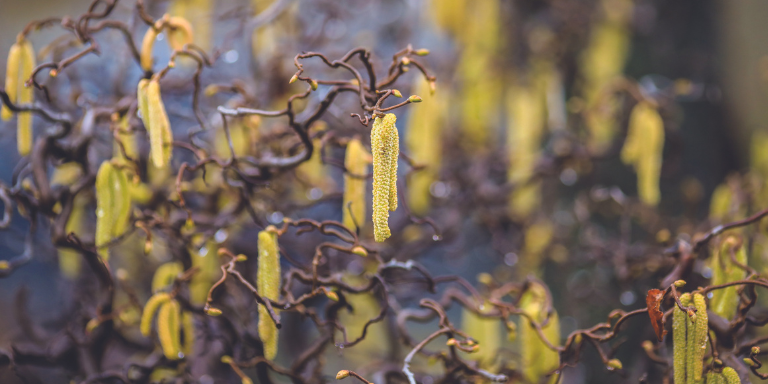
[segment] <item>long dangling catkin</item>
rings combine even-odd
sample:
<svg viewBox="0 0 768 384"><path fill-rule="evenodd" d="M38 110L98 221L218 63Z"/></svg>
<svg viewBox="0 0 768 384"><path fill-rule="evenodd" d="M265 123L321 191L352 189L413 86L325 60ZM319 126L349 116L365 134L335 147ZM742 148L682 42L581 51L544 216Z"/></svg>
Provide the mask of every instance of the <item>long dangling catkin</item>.
<svg viewBox="0 0 768 384"><path fill-rule="evenodd" d="M559 366L559 355L545 344L527 318L520 317L519 337L521 349L522 366L526 368L523 375L528 382L539 383L544 376ZM520 309L538 323L542 323L547 317L546 307L547 297L546 289L540 283L533 283L520 300ZM554 345L560 345L560 330L559 321L556 311L550 315L547 325L542 329L548 341ZM546 383L554 383L556 379L553 375Z"/></svg>
<svg viewBox="0 0 768 384"><path fill-rule="evenodd" d="M6 70L5 85L5 90L11 102L16 103L18 98L19 82L20 72L22 61L20 44L17 42L11 46L8 54ZM3 102L0 111L0 116L4 122L12 118L13 113Z"/></svg>
<svg viewBox="0 0 768 384"><path fill-rule="evenodd" d="M673 356L674 384L686 384L687 345L687 329L688 315L675 305L673 316ZM690 294L686 293L679 298L682 305L686 306L690 305Z"/></svg>
<svg viewBox="0 0 768 384"><path fill-rule="evenodd" d="M706 351L708 339L708 319L706 302L704 296L696 292L693 296L693 303L697 311L696 313L695 322L693 322L693 340L691 340L690 329L689 327L689 338L688 342L689 364L690 364L688 374L689 375L688 382L692 384L698 383L702 380L704 355Z"/></svg>
<svg viewBox="0 0 768 384"><path fill-rule="evenodd" d="M479 344L479 351L466 356L469 360L477 361L481 367L487 369L492 367L498 357L498 350L501 346L502 337L498 318L484 317L465 307L462 311L462 330L469 334ZM489 302L480 306L479 311L486 314L492 307Z"/></svg>
<svg viewBox="0 0 768 384"><path fill-rule="evenodd" d="M130 120L128 114L126 114L117 121L114 127L117 131L114 144L113 145L113 158L118 159L125 160L125 156L126 155L135 160L137 159L138 150L134 134L130 130L129 122ZM123 151L118 143L118 139L122 144L125 154L124 156Z"/></svg>
<svg viewBox="0 0 768 384"><path fill-rule="evenodd" d="M171 158L172 140L172 134L168 117L161 97L159 79L154 76L149 82L146 88L147 110L149 126L146 128L149 129L151 158L156 167L161 168L168 164Z"/></svg>
<svg viewBox="0 0 768 384"><path fill-rule="evenodd" d="M167 302L171 299L170 295L167 293L157 293L150 298L145 305L142 314L140 322L140 332L145 336L149 336L151 329L151 323L155 313L159 307L163 304Z"/></svg>
<svg viewBox="0 0 768 384"><path fill-rule="evenodd" d="M161 305L157 318L157 326L158 336L164 354L166 358L173 360L179 359L181 350L180 345L180 304L175 300L171 300Z"/></svg>
<svg viewBox="0 0 768 384"><path fill-rule="evenodd" d="M746 251L738 238L734 236L730 236L723 240L718 250L713 254L710 266L712 270L712 276L711 285L718 285L727 283L745 278L746 272L731 261L731 252L733 252L737 262L745 265L747 261ZM710 301L710 308L717 314L725 319L729 319L734 316L739 302L738 293L738 287L734 286L713 291L713 295Z"/></svg>
<svg viewBox="0 0 768 384"><path fill-rule="evenodd" d="M424 168L412 173L408 181L408 206L415 215L427 215L431 202L430 186L438 179L442 153L441 130L444 126L446 105L445 101L446 96L444 91L432 95L431 88L432 83L420 77L414 87L416 95L421 95L424 101L418 108L414 108L409 115L405 141L408 150L414 162Z"/></svg>
<svg viewBox="0 0 768 384"><path fill-rule="evenodd" d="M395 123L397 117L393 114L387 114L383 117L376 117L371 132L371 143L373 159L373 217L375 242L384 242L391 234L388 225L389 212L397 209L397 160L399 156L399 137Z"/></svg>
<svg viewBox="0 0 768 384"><path fill-rule="evenodd" d="M727 384L741 384L741 382L740 378L738 374L733 368L729 367L725 367L722 372L722 374L725 380L724 382Z"/></svg>
<svg viewBox="0 0 768 384"><path fill-rule="evenodd" d="M278 300L279 294L281 274L280 267L277 233L274 227L270 226L258 233L258 250L259 254L257 276L257 288L260 295L266 300ZM278 330L265 305L259 305L259 319L258 326L259 336L262 341L264 348L264 357L271 360L276 356L278 343Z"/></svg>
<svg viewBox="0 0 768 384"><path fill-rule="evenodd" d="M110 161L104 161L97 172L96 183L97 217L95 239L96 245L99 249L99 253L106 261L109 256L109 252L105 245L109 243L114 237L122 235L126 229L130 212L130 197L127 179L123 171L117 168Z"/></svg>
<svg viewBox="0 0 768 384"><path fill-rule="evenodd" d="M664 129L663 122L655 107L649 103L644 101L637 104L633 109L630 116L627 138L621 152L621 158L624 163L633 166L637 173L637 187L640 200L647 205L654 206L658 204L660 197L659 182L662 160L662 154L664 143Z"/></svg>
<svg viewBox="0 0 768 384"><path fill-rule="evenodd" d="M34 98L33 87L21 86L32 74L33 69L36 65L36 60L34 50L31 44L28 40L24 39L19 43L21 52L20 76L18 90L18 104L33 104ZM25 156L31 151L32 145L32 112L27 111L25 112L20 112L17 117L17 141L18 151L21 156Z"/></svg>
<svg viewBox="0 0 768 384"><path fill-rule="evenodd" d="M366 219L365 195L366 179L364 178L367 173L370 156L358 138L354 138L349 142L346 149L345 162L346 173L344 175L343 214L343 223L347 228L354 229L357 227L362 227Z"/></svg>
<svg viewBox="0 0 768 384"><path fill-rule="evenodd" d="M141 68L145 71L151 71L153 62L153 56L152 56L154 44L158 34L158 29L157 31L153 25L147 31L144 36L142 42L140 53L140 62ZM159 20L158 23L162 23Z"/></svg>

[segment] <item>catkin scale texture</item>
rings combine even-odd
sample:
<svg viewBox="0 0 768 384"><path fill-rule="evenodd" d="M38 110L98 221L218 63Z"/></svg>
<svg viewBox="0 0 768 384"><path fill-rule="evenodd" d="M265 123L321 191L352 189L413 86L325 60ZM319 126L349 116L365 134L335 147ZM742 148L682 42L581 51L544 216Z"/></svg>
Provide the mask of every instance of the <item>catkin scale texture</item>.
<svg viewBox="0 0 768 384"><path fill-rule="evenodd" d="M397 117L393 114L388 114L383 117L377 117L374 121L371 133L371 144L373 159L373 217L375 242L384 242L391 234L388 224L389 211L394 211L397 207L397 188L396 184L397 172L397 161L399 154L399 138L395 124Z"/></svg>
<svg viewBox="0 0 768 384"><path fill-rule="evenodd" d="M692 382L689 376L689 382L693 383L700 382L702 379L704 354L705 355L708 339L708 319L706 302L704 296L696 292L693 296L693 304L697 310L696 315L696 319L693 325L694 335L694 339L690 341L690 327L689 330L689 356L693 356L691 370L687 373L693 376Z"/></svg>
<svg viewBox="0 0 768 384"><path fill-rule="evenodd" d="M675 306L673 314L673 356L674 384L686 384L687 349L687 329L688 315ZM679 298L682 305L686 306L690 305L690 294L686 293Z"/></svg>
<svg viewBox="0 0 768 384"><path fill-rule="evenodd" d="M362 227L366 219L365 195L366 179L363 177L367 174L370 155L369 155L359 139L353 139L348 144L346 149L345 162L346 173L344 175L343 214L343 224L348 228L353 229L357 226Z"/></svg>
<svg viewBox="0 0 768 384"><path fill-rule="evenodd" d="M258 253L257 290L264 299L276 300L279 298L280 280L281 276L278 245L277 240L277 233L272 229L266 229L258 234ZM276 326L271 318L267 309L264 305L259 305L258 309L259 315L258 328L259 334L264 346L264 356L268 359L274 359L277 353L278 331Z"/></svg>

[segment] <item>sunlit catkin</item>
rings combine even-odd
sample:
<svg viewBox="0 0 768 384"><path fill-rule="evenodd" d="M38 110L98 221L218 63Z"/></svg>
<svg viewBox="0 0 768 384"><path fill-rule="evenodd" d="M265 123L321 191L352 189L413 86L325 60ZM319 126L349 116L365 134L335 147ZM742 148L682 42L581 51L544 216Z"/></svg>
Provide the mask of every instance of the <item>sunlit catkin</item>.
<svg viewBox="0 0 768 384"><path fill-rule="evenodd" d="M345 157L345 164L346 172L344 176L343 213L343 223L347 228L354 229L358 227L362 227L365 222L366 209L365 204L366 175L368 171L368 166L371 157L358 138L349 141L347 145Z"/></svg>
<svg viewBox="0 0 768 384"><path fill-rule="evenodd" d="M694 319L689 316L688 331L688 359L687 368L688 384L694 384L700 382L702 379L704 355L706 351L708 338L708 321L706 301L703 295L696 293L693 296L692 303L697 311Z"/></svg>
<svg viewBox="0 0 768 384"><path fill-rule="evenodd" d="M31 44L23 35L19 35L16 42L9 51L6 71L5 90L10 100L15 103L22 105L26 105L31 104L34 100L33 88L24 86L25 81L30 78L33 70L36 65L35 53ZM21 156L25 156L31 151L32 143L32 112L19 112L17 116L17 145L18 151ZM7 120L11 118L12 112L3 104L1 115L3 120Z"/></svg>
<svg viewBox="0 0 768 384"><path fill-rule="evenodd" d="M158 336L164 354L166 358L173 360L179 359L181 351L180 340L180 304L175 300L171 300L162 304L158 312L157 321L157 328Z"/></svg>
<svg viewBox="0 0 768 384"><path fill-rule="evenodd" d="M408 205L411 211L418 215L425 215L429 211L431 200L430 187L438 179L439 169L441 161L442 137L441 131L444 127L444 123L446 111L445 92L442 91L433 95L430 88L431 83L425 79L419 78L415 87L415 94L422 95L423 103L416 108L412 109L409 116L405 140L406 146L414 162L424 168L412 173L408 182Z"/></svg>
<svg viewBox="0 0 768 384"><path fill-rule="evenodd" d="M153 276L151 288L154 293L169 289L176 278L183 270L183 266L178 262L169 262L158 267Z"/></svg>
<svg viewBox="0 0 768 384"><path fill-rule="evenodd" d="M140 332L145 336L149 336L151 329L151 323L154 316L160 306L166 302L170 301L171 297L168 293L157 293L150 298L145 305L142 314L140 324Z"/></svg>
<svg viewBox="0 0 768 384"><path fill-rule="evenodd" d="M660 199L659 182L662 160L662 154L664 143L664 129L663 122L655 106L643 101L637 104L631 112L626 140L621 152L621 158L624 163L633 166L637 173L637 184L639 199L645 204L651 206L657 205Z"/></svg>
<svg viewBox="0 0 768 384"><path fill-rule="evenodd" d="M712 276L711 285L718 285L744 279L747 273L732 261L731 257L732 253L737 263L744 265L747 263L747 256L743 245L737 237L730 236L722 241L718 251L714 252L710 263L710 267L712 271ZM722 289L714 290L710 302L710 306L713 312L726 319L731 319L734 315L739 302L737 286L733 286Z"/></svg>
<svg viewBox="0 0 768 384"><path fill-rule="evenodd" d="M153 77L146 86L146 100L147 120L144 124L149 123L148 129L150 138L150 149L152 161L156 167L161 168L165 167L169 162L171 158L172 146L172 134L169 120L161 97L159 80L157 77Z"/></svg>
<svg viewBox="0 0 768 384"><path fill-rule="evenodd" d="M673 360L674 384L686 384L687 347L687 330L688 314L684 312L675 306L673 310ZM683 306L689 306L691 300L689 292L680 296L680 301Z"/></svg>
<svg viewBox="0 0 768 384"><path fill-rule="evenodd" d="M130 197L127 180L123 171L116 167L110 161L104 161L98 170L96 178L96 194L97 208L96 212L97 220L96 225L95 242L101 256L107 261L110 252L106 246L113 238L121 235L126 230L130 211Z"/></svg>
<svg viewBox="0 0 768 384"><path fill-rule="evenodd" d="M279 296L280 282L281 276L277 234L276 229L271 226L258 233L258 252L257 289L259 294L266 300L278 300ZM264 356L271 361L276 356L278 343L278 330L265 305L258 305L259 315L258 326L259 336L262 341L264 348Z"/></svg>
<svg viewBox="0 0 768 384"><path fill-rule="evenodd" d="M520 316L519 336L521 351L522 365L525 369L523 375L528 382L539 383L544 376L559 367L559 356L557 352L550 349L540 337L530 322L528 318ZM547 295L546 290L540 283L533 283L521 299L519 305L520 309L534 321L541 324L547 319ZM544 335L551 344L557 346L560 341L560 327L557 313L553 312L548 318L548 322L542 329ZM546 383L554 383L557 378L553 376Z"/></svg>
<svg viewBox="0 0 768 384"><path fill-rule="evenodd" d="M376 242L384 242L391 234L388 224L389 211L395 211L397 207L397 162L399 155L399 137L395 123L397 117L393 114L387 114L383 117L376 117L371 132L371 144L373 160L373 209L374 237Z"/></svg>

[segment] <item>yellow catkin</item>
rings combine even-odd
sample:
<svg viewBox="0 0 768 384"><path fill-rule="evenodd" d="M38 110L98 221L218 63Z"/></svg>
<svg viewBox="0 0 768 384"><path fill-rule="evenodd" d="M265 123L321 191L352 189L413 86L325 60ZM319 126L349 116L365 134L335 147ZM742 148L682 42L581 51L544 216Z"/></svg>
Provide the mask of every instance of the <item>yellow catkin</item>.
<svg viewBox="0 0 768 384"><path fill-rule="evenodd" d="M73 203L73 208L67 221L65 228L65 233L71 233L82 234L86 208L89 203L88 195L84 193L80 193L75 196ZM78 252L70 248L63 248L58 248L59 266L62 275L69 279L74 279L78 277L81 268L82 260L82 255ZM82 171L78 163L74 162L69 162L56 167L50 181L52 185L59 185L68 186L74 184L82 175Z"/></svg>
<svg viewBox="0 0 768 384"><path fill-rule="evenodd" d="M706 384L726 384L725 378L724 378L722 374L720 374L713 372L709 372L706 377Z"/></svg>
<svg viewBox="0 0 768 384"><path fill-rule="evenodd" d="M747 256L743 245L739 244L740 241L735 236L728 236L722 243L717 252L714 253L711 259L710 267L712 270L712 276L711 285L718 285L727 283L745 278L746 272L731 261L731 252L733 252L737 262L741 264L747 264ZM710 305L713 312L726 319L732 318L735 314L739 302L737 285L713 291L713 295L710 301Z"/></svg>
<svg viewBox="0 0 768 384"><path fill-rule="evenodd" d="M24 82L32 75L32 71L35 67L35 51L32 47L32 44L27 40L22 38L17 44L19 45L19 66L17 92L18 95L17 102L22 105L31 104L34 100L34 88L23 86ZM19 155L24 156L28 155L32 148L32 112L19 112L16 122L17 128L16 139Z"/></svg>
<svg viewBox="0 0 768 384"><path fill-rule="evenodd" d="M127 180L124 173L110 162L104 161L97 172L96 183L97 217L95 239L96 245L99 249L99 253L106 261L110 255L106 246L113 238L122 235L126 229L130 211L130 197Z"/></svg>
<svg viewBox="0 0 768 384"><path fill-rule="evenodd" d="M605 17L596 21L591 29L589 41L579 60L579 70L583 80L582 93L589 112L585 118L590 135L588 145L593 152L602 153L609 147L616 131L617 120L615 115L618 110L618 104L616 98L608 94L609 88L616 78L620 77L624 67L629 50L631 37L627 26L632 12L632 0L601 0Z"/></svg>
<svg viewBox="0 0 768 384"><path fill-rule="evenodd" d="M358 227L362 227L366 219L365 195L366 187L366 181L365 177L368 171L368 165L370 162L370 156L358 138L354 138L349 142L346 149L345 162L346 173L344 175L343 214L343 223L347 228L354 229Z"/></svg>
<svg viewBox="0 0 768 384"><path fill-rule="evenodd" d="M693 296L693 304L697 310L695 320L692 324L693 334L691 333L691 323L689 323L688 334L688 384L694 384L702 381L704 355L706 351L708 339L708 319L706 302L704 296L696 292ZM690 338L693 335L693 339Z"/></svg>
<svg viewBox="0 0 768 384"><path fill-rule="evenodd" d="M193 351L195 338L194 318L191 312L187 311L183 311L181 315L181 321L184 337L183 339L182 350L185 356L191 356Z"/></svg>
<svg viewBox="0 0 768 384"><path fill-rule="evenodd" d="M280 280L281 276L277 234L273 226L268 228L258 233L258 250L259 254L257 276L257 288L259 293L264 299L279 300ZM276 356L278 343L278 331L265 306L259 304L259 320L258 324L259 336L263 343L264 347L264 356L271 361Z"/></svg>
<svg viewBox="0 0 768 384"><path fill-rule="evenodd" d="M158 267L153 276L152 283L152 292L157 292L169 288L173 283L176 278L183 270L181 263L177 262L169 262Z"/></svg>
<svg viewBox="0 0 768 384"><path fill-rule="evenodd" d="M140 53L140 62L141 68L145 71L151 71L153 62L153 51L154 43L158 35L158 31L154 27L150 27L145 34L143 38Z"/></svg>
<svg viewBox="0 0 768 384"><path fill-rule="evenodd" d="M194 36L192 26L188 20L180 16L171 16L169 19L167 32L168 38L168 43L172 50L176 50L178 51L183 50L184 46L188 44L192 44L194 41Z"/></svg>
<svg viewBox="0 0 768 384"><path fill-rule="evenodd" d="M171 297L168 293L157 293L150 298L145 305L142 314L140 324L140 332L145 336L149 336L151 329L151 323L154 316L160 306L166 302L170 301Z"/></svg>
<svg viewBox="0 0 768 384"><path fill-rule="evenodd" d="M486 1L471 2L472 6L466 8L462 30L459 39L463 48L457 70L462 85L460 110L461 114L462 143L468 150L479 151L488 147L489 142L495 135L492 131L500 104L503 84L498 73L497 57L501 47L501 5L499 0L488 0Z"/></svg>
<svg viewBox="0 0 768 384"><path fill-rule="evenodd" d="M726 384L741 384L741 382L740 378L738 374L733 368L729 367L725 367L722 372Z"/></svg>
<svg viewBox="0 0 768 384"><path fill-rule="evenodd" d="M675 305L673 316L673 358L674 384L686 384L686 369L688 352L687 349L687 331L688 315ZM685 293L679 297L682 306L690 306L691 298L689 293Z"/></svg>
<svg viewBox="0 0 768 384"><path fill-rule="evenodd" d="M371 142L373 161L373 217L375 242L384 242L391 234L388 224L389 211L394 211L397 207L397 189L396 185L397 173L397 160L399 156L399 137L395 123L397 117L393 114L387 114L383 117L377 117L374 122L371 133Z"/></svg>
<svg viewBox="0 0 768 384"><path fill-rule="evenodd" d="M621 158L624 163L633 166L637 173L637 184L639 199L645 204L651 206L657 205L660 199L659 182L662 160L662 154L664 143L664 129L663 122L655 107L647 102L640 102L633 109L630 116L627 138L621 152Z"/></svg>
<svg viewBox="0 0 768 384"><path fill-rule="evenodd" d="M18 99L18 92L20 83L20 77L22 60L21 53L21 48L19 43L15 43L11 47L8 54L6 70L5 85L5 90L11 102L16 103ZM12 118L13 113L3 102L0 111L0 116L4 122Z"/></svg>
<svg viewBox="0 0 768 384"><path fill-rule="evenodd" d="M182 17L195 27L194 43L207 52L211 47L211 40L213 35L211 31L211 15L213 15L213 2L210 0L174 0L171 4L168 11L171 16L177 16Z"/></svg>
<svg viewBox="0 0 768 384"><path fill-rule="evenodd" d="M467 354L467 358L478 362L482 368L490 368L494 366L498 357L498 351L501 346L502 337L499 319L484 317L468 309L464 308L462 312L462 330L469 334L479 344L479 350L475 353ZM492 307L487 303L479 307L480 313L488 313Z"/></svg>
<svg viewBox="0 0 768 384"><path fill-rule="evenodd" d="M159 78L153 77L149 82L146 89L147 106L147 110L149 126L146 128L149 129L151 158L155 166L159 168L164 168L169 162L171 158L172 138L170 123L163 104L160 89Z"/></svg>
<svg viewBox="0 0 768 384"><path fill-rule="evenodd" d="M158 337L165 357L172 360L179 359L181 351L180 342L180 304L175 300L170 300L162 305L158 311L157 324Z"/></svg>
<svg viewBox="0 0 768 384"><path fill-rule="evenodd" d="M423 102L416 108L412 109L409 116L405 140L406 146L414 162L424 168L412 173L408 182L408 205L411 211L418 215L425 215L429 211L431 200L430 187L438 178L442 154L441 130L444 124L445 116L445 98L442 92L432 95L430 88L430 82L420 77L414 87L416 94L422 96Z"/></svg>
<svg viewBox="0 0 768 384"><path fill-rule="evenodd" d="M559 356L557 352L551 350L541 339L526 317L521 317L519 336L522 362L521 366L525 367L523 375L528 382L539 383L545 375L551 372L559 366ZM546 309L547 296L545 288L538 283L534 283L520 300L520 309L538 323L542 323L547 317ZM556 347L560 342L560 328L557 314L553 313L549 318L549 322L542 330L548 341ZM551 384L556 381L555 374L546 381Z"/></svg>
<svg viewBox="0 0 768 384"><path fill-rule="evenodd" d="M539 157L541 142L545 127L545 95L530 87L514 87L509 92L507 99L507 109L509 116L507 139L507 148L509 153L508 181L515 183L527 182L533 174L536 162Z"/></svg>
<svg viewBox="0 0 768 384"><path fill-rule="evenodd" d="M188 248L192 262L192 266L198 268L200 271L193 276L189 286L190 294L190 301L196 305L201 305L205 303L208 291L215 281L220 277L221 273L220 266L216 257L211 257L211 255L215 255L217 251L217 246L213 241L209 241L200 249L191 246Z"/></svg>

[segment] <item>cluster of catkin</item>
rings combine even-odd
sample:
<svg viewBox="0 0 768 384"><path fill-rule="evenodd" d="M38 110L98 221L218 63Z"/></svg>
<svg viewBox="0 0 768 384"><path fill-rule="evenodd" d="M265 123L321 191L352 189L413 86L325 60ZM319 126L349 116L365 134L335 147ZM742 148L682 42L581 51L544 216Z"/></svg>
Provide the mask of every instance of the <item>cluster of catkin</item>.
<svg viewBox="0 0 768 384"><path fill-rule="evenodd" d="M258 255L257 288L258 292L264 300L279 300L281 273L277 235L276 227L269 226L258 234ZM275 324L271 318L265 305L259 305L258 310L259 315L258 324L258 333L264 348L264 356L271 361L276 356L278 344L278 330Z"/></svg>
<svg viewBox="0 0 768 384"><path fill-rule="evenodd" d="M384 242L391 234L388 224L389 211L395 211L397 207L397 166L399 154L399 135L395 125L396 116L392 113L376 117L374 121L371 133L371 150L373 158L373 211L374 237L376 242Z"/></svg>
<svg viewBox="0 0 768 384"><path fill-rule="evenodd" d="M708 325L707 306L704 296L698 293L690 294L685 292L679 299L682 305L687 307L692 305L696 308L696 312L691 311L687 313L675 306L673 317L673 343L674 377L674 384L696 384L702 382L704 357L706 351L708 338Z"/></svg>
<svg viewBox="0 0 768 384"><path fill-rule="evenodd" d="M642 100L631 111L626 141L621 152L621 158L624 163L633 166L637 173L637 187L640 200L647 205L652 206L657 205L660 199L659 181L662 162L662 155L664 143L664 129L663 122L655 106L648 102Z"/></svg>
<svg viewBox="0 0 768 384"><path fill-rule="evenodd" d="M535 321L540 324L544 335L551 344L558 345L560 340L560 327L557 312L548 313L548 297L545 287L538 283L532 283L521 299L519 307L528 317L521 317L519 336L521 350L522 364L524 370L523 374L528 382L539 383L541 379L558 367L559 363L559 354L549 348L539 335L528 319ZM554 383L557 378L553 375L546 383Z"/></svg>
<svg viewBox="0 0 768 384"><path fill-rule="evenodd" d="M182 311L179 303L172 294L164 291L171 287L175 279L182 271L181 265L177 263L168 263L159 267L153 276L152 287L154 294L146 303L143 310L140 323L140 331L145 336L149 336L153 319L157 312L157 334L165 357L171 360L175 360L191 354L195 338L193 316L189 311Z"/></svg>
<svg viewBox="0 0 768 384"><path fill-rule="evenodd" d="M154 25L149 28L143 37L140 54L140 63L143 70L148 72L152 71L153 59L152 55L155 41L160 33L166 31L168 44L172 50L177 51L182 50L185 45L193 43L193 30L191 24L185 18L177 16L172 16L165 14L162 18L156 21Z"/></svg>
<svg viewBox="0 0 768 384"><path fill-rule="evenodd" d="M35 52L30 42L26 39L24 35L20 34L17 38L16 42L11 48L8 55L5 84L5 90L11 102L21 104L32 104L34 97L33 88L25 85L25 81L30 78L33 70L36 65ZM32 113L27 111L18 113L17 120L17 146L19 154L23 156L27 155L31 151L32 143ZM13 113L5 104L0 102L2 106L0 110L0 117L3 121L7 121L12 117Z"/></svg>

